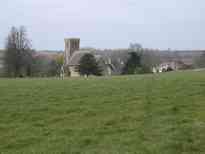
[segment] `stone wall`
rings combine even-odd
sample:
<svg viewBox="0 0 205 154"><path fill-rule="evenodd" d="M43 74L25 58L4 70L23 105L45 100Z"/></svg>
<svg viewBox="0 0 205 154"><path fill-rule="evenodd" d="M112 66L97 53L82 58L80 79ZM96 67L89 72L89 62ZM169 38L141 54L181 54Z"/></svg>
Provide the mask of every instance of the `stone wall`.
<svg viewBox="0 0 205 154"><path fill-rule="evenodd" d="M79 77L80 75L78 71L76 71L76 66L69 66L70 76L73 77Z"/></svg>

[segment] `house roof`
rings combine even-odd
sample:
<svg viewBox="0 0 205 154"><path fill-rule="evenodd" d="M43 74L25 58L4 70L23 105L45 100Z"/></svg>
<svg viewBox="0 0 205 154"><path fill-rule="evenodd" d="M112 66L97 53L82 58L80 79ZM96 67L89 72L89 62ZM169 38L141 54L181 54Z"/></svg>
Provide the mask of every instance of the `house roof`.
<svg viewBox="0 0 205 154"><path fill-rule="evenodd" d="M58 55L63 55L63 52L57 51L41 50L43 51L37 51L33 53L33 57L39 57L48 59L52 60L56 59L56 57L60 56Z"/></svg>

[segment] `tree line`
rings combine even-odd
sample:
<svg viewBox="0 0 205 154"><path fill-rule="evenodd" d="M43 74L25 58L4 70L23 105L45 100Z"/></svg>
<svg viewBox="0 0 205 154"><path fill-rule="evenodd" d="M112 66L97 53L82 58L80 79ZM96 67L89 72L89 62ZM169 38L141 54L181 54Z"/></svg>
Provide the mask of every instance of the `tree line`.
<svg viewBox="0 0 205 154"><path fill-rule="evenodd" d="M12 27L10 32L7 38L5 48L6 46L5 64L6 76L11 77L44 77L55 76L59 75L62 67L64 63L63 55L60 55L54 59L47 59L44 57L38 56L34 56L36 52L32 48L31 40L28 37L27 32L25 27L21 26L20 28ZM134 74L151 73L151 68L155 65L159 63L159 59L157 55L151 54L143 49L141 45L135 43L130 45L128 55L129 55L127 60L122 70L121 74L123 75L130 74ZM94 75L98 76L102 75L102 69L99 64L94 55L90 54L86 54L80 59L79 66L75 69L82 75L87 75L85 76Z"/></svg>
<svg viewBox="0 0 205 154"><path fill-rule="evenodd" d="M36 55L36 51L32 49L32 46L31 41L28 37L28 35L25 27L23 26L22 26L18 28L16 27L12 27L10 31L6 40L5 49L6 49L5 56L5 76L10 77L40 77L47 76L45 77L51 76L55 76L60 70L60 68L63 62L63 56L59 56L55 59L49 59L45 57L38 56L34 56Z"/></svg>

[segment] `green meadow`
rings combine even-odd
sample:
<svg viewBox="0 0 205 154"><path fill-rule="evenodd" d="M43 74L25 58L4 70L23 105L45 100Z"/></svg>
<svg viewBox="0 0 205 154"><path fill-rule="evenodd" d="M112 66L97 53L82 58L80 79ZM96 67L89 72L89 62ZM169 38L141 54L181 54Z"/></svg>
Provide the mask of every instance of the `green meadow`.
<svg viewBox="0 0 205 154"><path fill-rule="evenodd" d="M205 154L205 72L196 72L188 71L153 75L145 75L110 77L70 78L64 80L56 79L0 79L0 153L3 154L68 154L165 154Z"/></svg>

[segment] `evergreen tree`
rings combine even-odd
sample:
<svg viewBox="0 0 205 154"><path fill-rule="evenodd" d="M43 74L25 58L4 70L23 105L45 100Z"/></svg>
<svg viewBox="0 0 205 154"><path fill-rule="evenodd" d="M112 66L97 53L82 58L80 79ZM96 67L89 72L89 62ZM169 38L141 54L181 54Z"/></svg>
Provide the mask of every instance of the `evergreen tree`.
<svg viewBox="0 0 205 154"><path fill-rule="evenodd" d="M98 64L98 63L93 55L88 53L89 54L85 54L80 60L79 65L77 68L78 72L79 70L80 75L87 75L85 76L94 75L98 76L102 75L102 71Z"/></svg>
<svg viewBox="0 0 205 154"><path fill-rule="evenodd" d="M139 53L135 52L130 52L130 54L129 52L130 56L126 64L125 63L125 68L124 66L123 70L122 74L134 74L141 71L141 57Z"/></svg>

